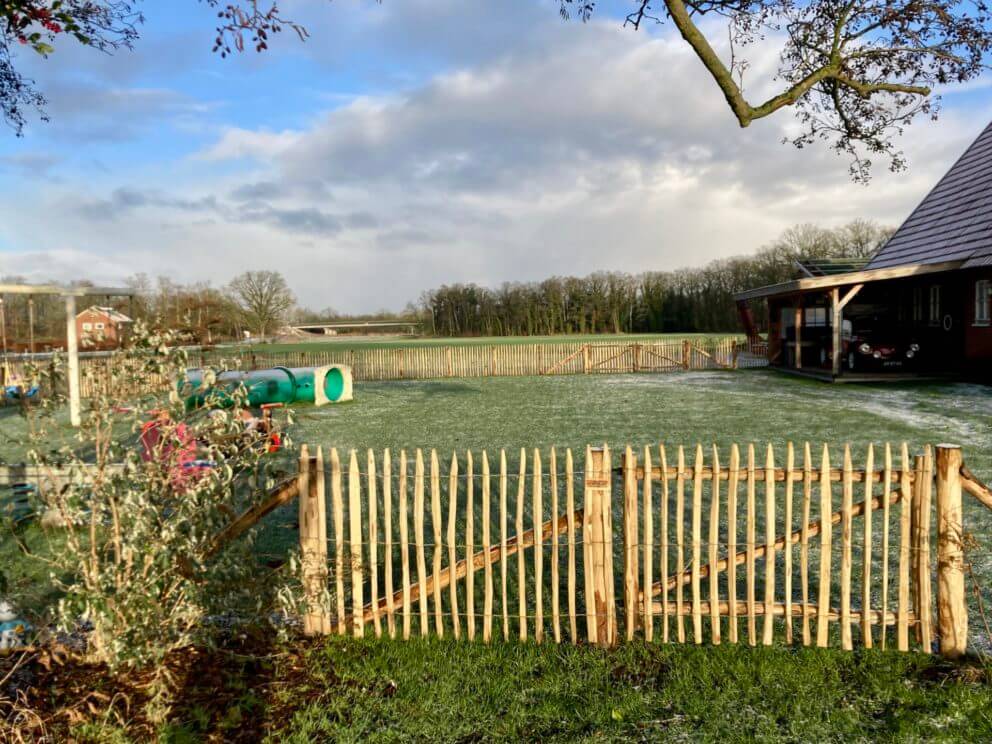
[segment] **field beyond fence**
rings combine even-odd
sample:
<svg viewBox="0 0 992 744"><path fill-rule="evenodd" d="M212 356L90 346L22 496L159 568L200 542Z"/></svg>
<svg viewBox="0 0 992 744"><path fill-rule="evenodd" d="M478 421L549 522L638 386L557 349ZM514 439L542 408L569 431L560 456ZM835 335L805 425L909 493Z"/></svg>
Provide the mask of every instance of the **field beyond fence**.
<svg viewBox="0 0 992 744"><path fill-rule="evenodd" d="M867 450L863 468L855 469L849 447L839 455L806 446L799 452L790 444L784 453L733 446L726 461L716 449L627 448L616 470L609 450L588 448L578 469L571 451L520 451L517 463L501 452L491 460L485 451L442 461L436 452L348 454L343 461L336 449L301 452L299 479L272 497L281 504L299 494L299 522L306 607L303 627L310 634L478 637L613 645L619 638L704 643L787 643L915 649L957 657L966 650L968 609L965 588L965 536L961 500L965 490L992 507L992 494L963 468L960 448L942 445L912 456L906 446Z"/></svg>
<svg viewBox="0 0 992 744"><path fill-rule="evenodd" d="M350 366L355 381L374 381L550 375L613 374L751 368L768 366L763 349L751 346L737 338L728 336L723 338L666 339L641 342L545 342L529 344L441 344L403 348L383 348L321 349L313 351L258 351L250 348L232 351L228 349L190 351L189 360L190 367L258 369L277 367L305 367L341 364ZM99 393L109 378L113 357L81 358L81 393L85 398ZM149 380L149 390L168 383L163 380Z"/></svg>

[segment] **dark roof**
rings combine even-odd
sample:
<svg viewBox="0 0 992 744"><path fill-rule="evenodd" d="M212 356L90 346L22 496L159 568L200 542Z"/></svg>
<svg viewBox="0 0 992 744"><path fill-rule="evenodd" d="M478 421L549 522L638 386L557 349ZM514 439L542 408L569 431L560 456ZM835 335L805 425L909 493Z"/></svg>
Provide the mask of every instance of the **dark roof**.
<svg viewBox="0 0 992 744"><path fill-rule="evenodd" d="M893 236L868 263L868 269L921 264L928 264L960 260L963 268L992 264L992 122L979 136L910 215Z"/></svg>

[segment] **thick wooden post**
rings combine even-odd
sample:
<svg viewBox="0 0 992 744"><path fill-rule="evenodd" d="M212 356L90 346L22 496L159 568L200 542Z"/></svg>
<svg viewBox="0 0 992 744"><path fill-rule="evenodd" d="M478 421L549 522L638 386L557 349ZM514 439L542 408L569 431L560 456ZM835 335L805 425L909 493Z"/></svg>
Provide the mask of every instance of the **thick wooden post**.
<svg viewBox="0 0 992 744"><path fill-rule="evenodd" d="M583 344L582 348L583 366L583 374L588 374L590 369L590 351L589 344Z"/></svg>
<svg viewBox="0 0 992 744"><path fill-rule="evenodd" d="M691 366L691 345L688 339L684 339L682 346L682 362L683 370L689 370Z"/></svg>
<svg viewBox="0 0 992 744"><path fill-rule="evenodd" d="M795 337L794 360L794 366L797 370L802 368L801 347L803 308L802 296L797 297L797 303L794 313L794 333Z"/></svg>
<svg viewBox="0 0 992 744"><path fill-rule="evenodd" d="M323 600L328 575L327 556L325 495L323 474L316 471L318 467L322 468L322 457L310 459L308 447L304 445L300 449L299 470L299 533L301 556L302 582L304 590L305 609L303 617L303 629L306 636L330 632L330 613Z"/></svg>
<svg viewBox="0 0 992 744"><path fill-rule="evenodd" d="M65 305L67 320L67 333L68 383L70 418L71 425L78 428L81 424L80 383L77 328L76 319L76 297L68 294L65 298Z"/></svg>
<svg viewBox="0 0 992 744"><path fill-rule="evenodd" d="M839 376L841 372L842 342L842 308L840 304L839 292L839 288L835 287L831 291L832 333L832 372L834 376Z"/></svg>
<svg viewBox="0 0 992 744"><path fill-rule="evenodd" d="M604 647L615 645L617 640L615 610L612 600L613 594L611 500L612 473L609 464L609 455L605 448L588 448L585 469L585 522L584 539L587 545L585 553L585 572L587 577L586 610L590 623L590 642Z"/></svg>
<svg viewBox="0 0 992 744"><path fill-rule="evenodd" d="M968 622L965 589L962 510L962 488L961 481L962 453L959 446L940 443L936 448L936 509L938 552L938 623L941 655L948 658L958 658L965 653L967 644Z"/></svg>

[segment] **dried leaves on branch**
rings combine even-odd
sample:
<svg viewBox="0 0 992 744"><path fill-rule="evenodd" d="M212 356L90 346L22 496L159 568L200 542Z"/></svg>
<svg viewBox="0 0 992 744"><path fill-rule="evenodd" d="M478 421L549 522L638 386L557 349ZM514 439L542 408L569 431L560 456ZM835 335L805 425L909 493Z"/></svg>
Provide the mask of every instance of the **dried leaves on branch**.
<svg viewBox="0 0 992 744"><path fill-rule="evenodd" d="M985 58L992 49L992 19L985 0L656 0L634 0L626 23L638 29L644 22L671 22L704 64L742 128L785 107L794 106L804 130L790 141L800 148L822 138L852 159L851 174L860 181L869 178L872 156L886 156L893 170L905 168L905 159L892 141L918 113L935 117L938 111L937 88L972 81L986 70ZM741 52L759 41L771 38L781 43L776 92L765 100L750 100L742 81L749 62ZM596 4L587 0L560 0L562 16L576 15L586 21L593 13ZM715 25L705 21L713 17L725 19L729 29L730 49L722 54L715 48L725 37L710 38Z"/></svg>

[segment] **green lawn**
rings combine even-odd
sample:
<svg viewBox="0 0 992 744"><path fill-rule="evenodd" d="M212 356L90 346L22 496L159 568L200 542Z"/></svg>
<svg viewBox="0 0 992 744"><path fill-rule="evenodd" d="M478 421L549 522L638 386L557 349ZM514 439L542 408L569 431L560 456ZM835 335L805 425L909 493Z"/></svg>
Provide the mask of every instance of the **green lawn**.
<svg viewBox="0 0 992 744"><path fill-rule="evenodd" d="M231 739L248 726L271 741L740 740L920 740L975 741L992 739L990 669L980 664L948 665L927 655L792 648L704 647L635 643L607 652L586 647L438 641L334 640L321 641L299 657L299 647L260 658L238 654L231 664L254 670L251 682L241 672L220 680L205 673L200 688L187 690L161 734L163 740ZM868 442L908 442L915 451L926 443L955 442L964 446L966 462L981 479L992 481L992 388L960 384L872 386L832 386L760 371L480 379L355 384L355 402L320 408L295 408L294 440L342 448L437 448L444 459L454 450L507 449L512 458L520 447L571 447L578 453L587 443L686 444L774 443L781 457L786 441L853 445L859 461ZM966 495L965 523L982 545L969 553L989 606L992 577L992 514ZM267 518L260 547L277 553L294 544L295 506ZM972 613L972 648L989 648L980 617ZM33 567L13 578L21 590L44 579ZM0 561L18 570L17 548L0 544ZM76 735L111 736L121 732L90 726L75 730ZM17 439L17 418L0 417L9 442Z"/></svg>
<svg viewBox="0 0 992 744"><path fill-rule="evenodd" d="M127 736L119 725L92 723L72 727L73 739L87 741L156 740L166 742L223 741L309 742L704 741L988 741L992 736L992 708L989 704L992 669L978 661L954 666L929 656L888 652L840 652L815 649L667 646L634 643L609 651L585 647L424 640L398 641L331 638L308 647L276 647L264 655L213 653L186 663L181 696L165 724L143 727L132 713ZM142 693L126 681L115 690L112 682L100 686L109 692L128 691L135 709ZM94 721L114 720L97 710ZM65 683L53 678L52 687L65 689Z"/></svg>

